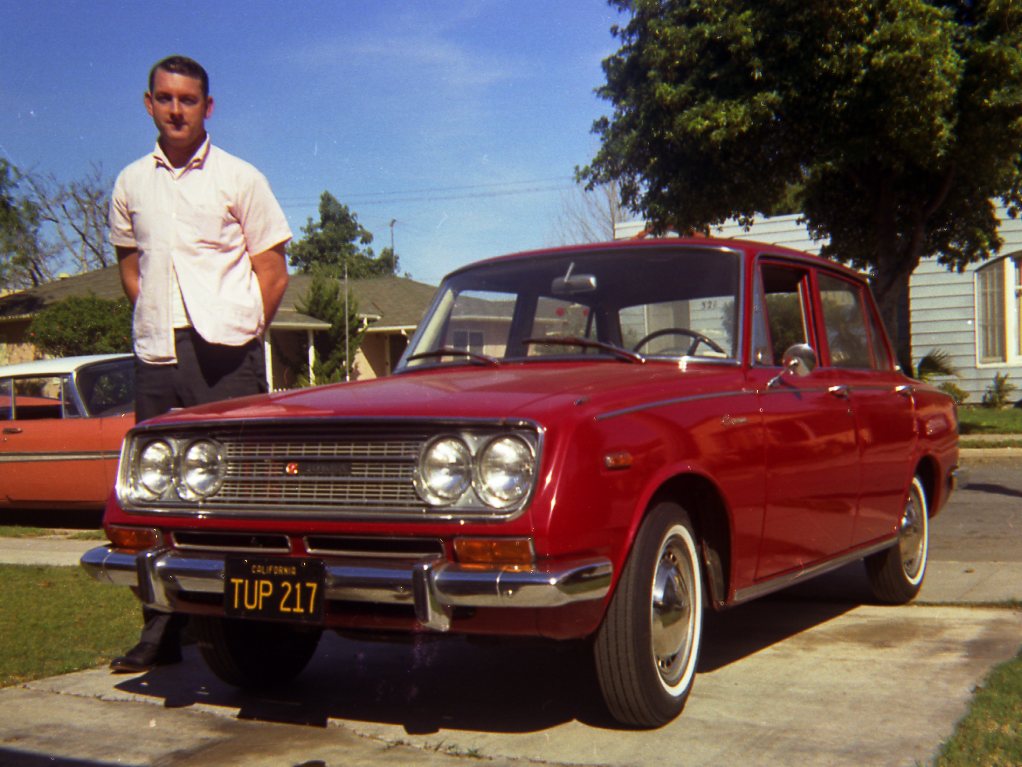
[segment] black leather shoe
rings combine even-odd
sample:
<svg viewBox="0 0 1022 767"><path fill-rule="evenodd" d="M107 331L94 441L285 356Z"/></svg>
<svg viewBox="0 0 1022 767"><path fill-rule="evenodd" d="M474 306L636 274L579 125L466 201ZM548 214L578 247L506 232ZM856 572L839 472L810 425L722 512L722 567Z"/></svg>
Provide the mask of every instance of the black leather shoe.
<svg viewBox="0 0 1022 767"><path fill-rule="evenodd" d="M125 655L114 658L110 664L110 669L115 672L122 673L138 673L146 671L158 665L168 665L179 663L182 659L180 649L176 647L171 649L160 647L151 643L141 642L130 650Z"/></svg>

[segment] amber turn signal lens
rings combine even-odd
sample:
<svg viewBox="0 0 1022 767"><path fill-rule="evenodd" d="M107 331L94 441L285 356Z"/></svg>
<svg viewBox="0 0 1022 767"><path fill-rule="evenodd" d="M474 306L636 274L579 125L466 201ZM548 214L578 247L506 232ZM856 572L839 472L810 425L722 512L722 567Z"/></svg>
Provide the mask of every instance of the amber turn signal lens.
<svg viewBox="0 0 1022 767"><path fill-rule="evenodd" d="M456 538L454 542L454 552L459 563L471 565L509 566L515 567L530 566L535 562L532 543L530 538Z"/></svg>
<svg viewBox="0 0 1022 767"><path fill-rule="evenodd" d="M147 528L124 527L112 526L105 530L111 543L117 548L132 550L143 550L157 546L160 539L160 534L158 530Z"/></svg>

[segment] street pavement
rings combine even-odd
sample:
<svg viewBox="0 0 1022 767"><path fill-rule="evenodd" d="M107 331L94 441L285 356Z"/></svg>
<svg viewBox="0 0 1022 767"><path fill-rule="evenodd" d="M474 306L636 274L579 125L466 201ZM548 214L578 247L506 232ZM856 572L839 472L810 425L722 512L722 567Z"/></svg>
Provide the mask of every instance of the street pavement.
<svg viewBox="0 0 1022 767"><path fill-rule="evenodd" d="M582 644L529 641L476 643L457 638L399 644L369 644L326 634L313 662L290 689L271 697L244 694L218 681L206 668L193 645L186 648L184 663L139 675L112 675L103 667L0 689L0 766L104 767L116 764L186 767L216 765L331 767L338 765L608 765L927 765L967 709L973 693L993 666L1016 655L1022 642L1022 557L1016 533L1004 529L1005 544L988 550L990 562L968 547L931 560L922 593L911 606L885 607L869 603L861 564L709 618L693 694L681 718L655 731L629 731L616 727L603 712ZM55 539L0 539L0 562L75 564L81 551L98 543ZM1013 510L1021 493L986 479L983 487L999 489L998 502Z"/></svg>

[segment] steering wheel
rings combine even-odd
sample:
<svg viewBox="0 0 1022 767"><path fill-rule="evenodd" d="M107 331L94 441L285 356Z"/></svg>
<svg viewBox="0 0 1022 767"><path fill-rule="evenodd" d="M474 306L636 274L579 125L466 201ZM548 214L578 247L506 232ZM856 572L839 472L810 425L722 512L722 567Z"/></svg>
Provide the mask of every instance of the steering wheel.
<svg viewBox="0 0 1022 767"><path fill-rule="evenodd" d="M693 339L685 354L691 356L701 343L708 346L714 351L727 356L727 352L717 344L714 340L703 334L686 328L672 327L668 327L649 333L637 342L633 347L633 351L638 352L640 348L656 338L668 335L681 335L689 337Z"/></svg>

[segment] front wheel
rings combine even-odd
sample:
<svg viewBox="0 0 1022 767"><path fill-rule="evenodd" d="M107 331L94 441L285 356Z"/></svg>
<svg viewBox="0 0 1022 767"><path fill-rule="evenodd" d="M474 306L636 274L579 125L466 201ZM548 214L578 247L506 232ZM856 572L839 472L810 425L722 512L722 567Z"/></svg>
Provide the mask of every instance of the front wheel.
<svg viewBox="0 0 1022 767"><path fill-rule="evenodd" d="M624 724L643 727L655 727L665 724L682 712L693 682L702 633L703 585L695 535L687 513L674 502L662 502L653 509L642 524L603 623L595 636L594 655L597 675L606 705L614 718Z"/></svg>
<svg viewBox="0 0 1022 767"><path fill-rule="evenodd" d="M322 631L320 627L306 627L280 623L223 618L207 616L195 616L192 620L192 629L205 662L218 678L227 683L246 689L258 690L275 687L289 682L304 669L316 650Z"/></svg>
<svg viewBox="0 0 1022 767"><path fill-rule="evenodd" d="M924 578L928 557L928 512L925 492L918 476L913 478L899 525L897 545L867 557L865 563L871 590L878 601L890 604L903 604L914 598L920 590Z"/></svg>

